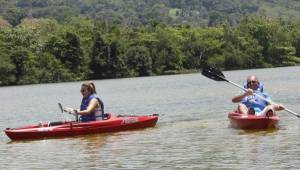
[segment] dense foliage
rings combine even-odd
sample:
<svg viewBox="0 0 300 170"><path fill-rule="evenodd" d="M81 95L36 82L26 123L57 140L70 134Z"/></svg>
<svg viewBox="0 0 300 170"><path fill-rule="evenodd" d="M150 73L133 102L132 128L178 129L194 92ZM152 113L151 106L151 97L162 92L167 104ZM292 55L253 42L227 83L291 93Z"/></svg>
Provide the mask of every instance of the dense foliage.
<svg viewBox="0 0 300 170"><path fill-rule="evenodd" d="M206 64L214 65L224 69L239 69L299 65L300 61L300 3L295 0L167 0L0 0L0 86L39 83L72 81L88 79L98 79L171 74L194 71L199 69Z"/></svg>
<svg viewBox="0 0 300 170"><path fill-rule="evenodd" d="M26 19L16 27L2 26L0 30L0 85L6 85L56 82L90 79L98 79L122 77L143 76L177 73L199 69L205 64L210 64L226 69L238 69L296 65L300 63L300 26L292 23L261 18L246 18L236 27L226 23L218 27L201 28L182 26L169 26L162 24L155 24L147 26L133 27L128 27L76 17L63 24L51 19Z"/></svg>

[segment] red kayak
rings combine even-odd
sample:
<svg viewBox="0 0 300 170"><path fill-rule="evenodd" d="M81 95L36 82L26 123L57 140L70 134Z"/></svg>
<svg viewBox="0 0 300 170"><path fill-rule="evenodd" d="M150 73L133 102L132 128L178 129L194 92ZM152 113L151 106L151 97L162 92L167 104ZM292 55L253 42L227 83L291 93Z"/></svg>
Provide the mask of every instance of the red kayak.
<svg viewBox="0 0 300 170"><path fill-rule="evenodd" d="M137 129L150 127L154 127L158 119L158 114L144 116L124 115L120 115L116 116L115 114L109 113L107 120L102 120L86 122L67 121L65 122L55 122L43 123L38 125L34 125L18 128L9 128L5 129L5 132L8 137L13 140L34 139L48 138L63 137L69 137L71 136L82 135L100 133L113 132L120 131Z"/></svg>
<svg viewBox="0 0 300 170"><path fill-rule="evenodd" d="M232 112L228 114L228 117L230 121L230 123L233 128L244 129L261 129L276 128L280 119L277 115L273 114L270 116L262 116L248 115L244 115L240 113L234 112Z"/></svg>

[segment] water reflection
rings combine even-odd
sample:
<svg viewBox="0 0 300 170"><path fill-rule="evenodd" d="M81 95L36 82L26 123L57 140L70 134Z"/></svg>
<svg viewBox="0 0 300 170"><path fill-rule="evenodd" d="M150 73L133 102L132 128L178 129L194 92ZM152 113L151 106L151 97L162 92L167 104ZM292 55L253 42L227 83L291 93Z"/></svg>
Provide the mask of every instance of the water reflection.
<svg viewBox="0 0 300 170"><path fill-rule="evenodd" d="M238 134L241 135L249 135L264 136L269 135L269 134L278 132L280 128L281 127L273 127L275 128L271 128L262 130L238 130L239 131Z"/></svg>
<svg viewBox="0 0 300 170"><path fill-rule="evenodd" d="M94 134L90 135L86 135L78 137L77 138L77 139L79 143L84 143L82 144L86 145L86 149L87 151L91 151L93 152L99 149L106 144L107 138L110 135L108 134Z"/></svg>

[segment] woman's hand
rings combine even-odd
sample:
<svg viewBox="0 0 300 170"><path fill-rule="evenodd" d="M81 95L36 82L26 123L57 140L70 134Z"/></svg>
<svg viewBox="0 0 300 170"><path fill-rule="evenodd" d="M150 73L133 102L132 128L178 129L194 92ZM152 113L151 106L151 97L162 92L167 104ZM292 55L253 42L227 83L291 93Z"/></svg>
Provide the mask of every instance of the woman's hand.
<svg viewBox="0 0 300 170"><path fill-rule="evenodd" d="M78 112L78 110L72 108L66 107L62 109L65 110L63 111L70 113L68 114L76 115Z"/></svg>
<svg viewBox="0 0 300 170"><path fill-rule="evenodd" d="M63 109L64 112L72 112L74 109L73 108L65 107Z"/></svg>

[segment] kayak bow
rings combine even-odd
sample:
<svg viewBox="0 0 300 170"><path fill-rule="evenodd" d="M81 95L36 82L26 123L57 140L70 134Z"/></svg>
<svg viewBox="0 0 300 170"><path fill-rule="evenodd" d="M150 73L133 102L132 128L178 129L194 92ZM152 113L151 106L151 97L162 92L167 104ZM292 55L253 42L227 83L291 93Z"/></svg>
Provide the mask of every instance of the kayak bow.
<svg viewBox="0 0 300 170"><path fill-rule="evenodd" d="M240 113L234 112L232 112L228 114L228 117L230 121L231 127L239 129L263 129L276 128L280 119L277 115L267 116L262 116L248 115L244 115Z"/></svg>
<svg viewBox="0 0 300 170"><path fill-rule="evenodd" d="M32 125L24 127L18 128L9 128L5 129L5 132L8 137L13 140L34 139L48 138L63 137L68 137L73 136L90 134L99 133L103 133L120 131L137 129L150 127L154 127L158 119L158 114L149 115L145 116L123 115L118 115L117 117L114 113L109 113L109 116L107 120L102 120L86 122L67 121L65 122L54 122L44 123L37 125Z"/></svg>

